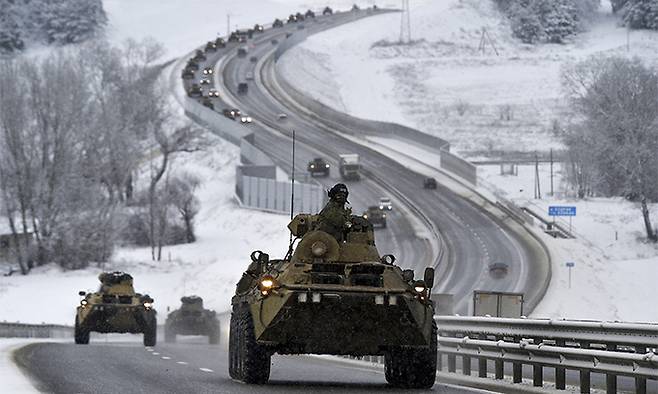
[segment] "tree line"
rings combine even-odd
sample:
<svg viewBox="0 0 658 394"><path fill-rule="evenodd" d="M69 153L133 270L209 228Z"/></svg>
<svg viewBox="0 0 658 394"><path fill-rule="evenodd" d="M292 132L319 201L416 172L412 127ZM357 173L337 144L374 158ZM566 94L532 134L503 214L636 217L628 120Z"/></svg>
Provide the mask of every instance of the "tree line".
<svg viewBox="0 0 658 394"><path fill-rule="evenodd" d="M598 56L570 65L562 71L563 85L576 116L575 121L564 134L564 140L570 155L569 179L576 187L579 197L596 196L621 196L638 203L648 239L656 243L658 239L650 219L649 203L658 201L658 74L655 69L646 65L639 58L609 57Z"/></svg>
<svg viewBox="0 0 658 394"><path fill-rule="evenodd" d="M200 181L191 175L173 171L171 161L174 154L199 150L203 144L198 130L172 116L168 97L158 79L163 67L155 63L162 53L161 46L152 42L129 42L121 48L111 46L107 43L95 41L77 48L59 50L40 60L22 58L0 61L0 212L0 219L7 220L13 237L13 253L22 273L26 274L35 266L54 262L68 269L82 268L93 262L108 261L116 244L127 243L151 246L153 258L159 261L163 244L194 241L193 221L199 207L193 193Z"/></svg>
<svg viewBox="0 0 658 394"><path fill-rule="evenodd" d="M107 22L107 17L102 5L102 0L0 0L0 54L20 52L32 43L39 43L49 45L62 45L83 42L100 34Z"/></svg>

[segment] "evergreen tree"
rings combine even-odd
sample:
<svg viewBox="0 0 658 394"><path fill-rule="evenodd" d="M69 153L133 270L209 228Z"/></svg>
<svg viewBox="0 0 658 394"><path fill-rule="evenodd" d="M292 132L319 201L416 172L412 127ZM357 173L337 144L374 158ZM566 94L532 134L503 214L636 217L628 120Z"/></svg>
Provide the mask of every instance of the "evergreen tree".
<svg viewBox="0 0 658 394"><path fill-rule="evenodd" d="M540 19L527 8L519 7L516 11L514 11L512 19L512 29L515 36L525 43L531 44L540 41L543 29Z"/></svg>
<svg viewBox="0 0 658 394"><path fill-rule="evenodd" d="M565 38L576 33L578 26L578 17L574 4L569 0L553 0L553 3L550 7L550 9L544 17L544 30L548 41L554 43L563 43Z"/></svg>
<svg viewBox="0 0 658 394"><path fill-rule="evenodd" d="M12 1L4 0L0 0L0 53L12 53L16 51L21 51L24 47L24 43L21 32L21 27L17 13L17 10Z"/></svg>

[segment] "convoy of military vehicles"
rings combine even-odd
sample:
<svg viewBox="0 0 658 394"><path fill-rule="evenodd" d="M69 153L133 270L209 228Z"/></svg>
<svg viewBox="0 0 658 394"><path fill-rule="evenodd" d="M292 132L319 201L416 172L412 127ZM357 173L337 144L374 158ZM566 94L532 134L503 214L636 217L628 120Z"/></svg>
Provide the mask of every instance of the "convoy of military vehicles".
<svg viewBox="0 0 658 394"><path fill-rule="evenodd" d="M430 295L434 280L434 269L428 266L420 279L412 271L396 265L394 255L380 255L375 243L374 226L386 228L386 211L392 210L390 198L382 198L377 205L372 205L361 215L352 215L349 208L343 212L349 220L336 223L327 209L318 214L297 214L287 227L294 238L286 256L275 260L265 253L256 250L232 297L229 334L229 373L232 378L246 383L261 384L269 380L272 354L322 354L360 356L375 355L385 357L385 378L392 386L406 388L432 388L436 374L437 328L433 318L434 308ZM80 292L81 299L75 316L75 344L89 344L91 332L108 333L141 333L145 346L156 346L157 322L153 297L135 292L132 275L122 272L107 272L99 275L100 288L94 293ZM216 313L204 307L202 298L191 295L182 297L180 307L168 313L164 323L164 338L166 343L174 343L179 335L207 336L209 345L219 344L220 322ZM193 81L206 55L226 46L226 42L244 43L256 33L263 33L264 26L256 24L253 29L233 31L226 40L222 38L207 42L203 50L197 50L181 72L181 78ZM202 71L203 79L185 84L188 96L198 98L201 104L214 110L213 98L219 98L219 92L212 87L206 92L201 85L212 85L213 68L205 67ZM347 153L338 156L338 174L345 180L359 180L363 174L359 154ZM309 162L307 168L311 176L330 176L330 164L318 156ZM226 108L220 111L228 118L251 124L251 118L238 110ZM305 13L291 14L285 21L292 24L316 16L309 10ZM238 44L237 57L247 57L247 45ZM427 177L422 185L429 189L436 188L436 180ZM248 84L240 81L237 93L247 94ZM284 22L276 18L272 27L283 27ZM333 10L326 6L321 15L331 15ZM279 114L279 121L287 119L286 114Z"/></svg>

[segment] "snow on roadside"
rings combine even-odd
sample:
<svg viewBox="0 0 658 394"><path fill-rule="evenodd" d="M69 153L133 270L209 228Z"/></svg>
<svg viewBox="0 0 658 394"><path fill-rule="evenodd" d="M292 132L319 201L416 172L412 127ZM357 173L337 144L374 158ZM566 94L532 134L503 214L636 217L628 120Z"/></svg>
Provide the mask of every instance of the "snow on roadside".
<svg viewBox="0 0 658 394"><path fill-rule="evenodd" d="M14 338L0 338L0 382L2 382L2 389L4 393L22 394L40 393L30 382L29 378L25 376L18 366L13 362L13 352L18 349L28 344L43 341L38 339ZM48 342L54 341L49 338Z"/></svg>

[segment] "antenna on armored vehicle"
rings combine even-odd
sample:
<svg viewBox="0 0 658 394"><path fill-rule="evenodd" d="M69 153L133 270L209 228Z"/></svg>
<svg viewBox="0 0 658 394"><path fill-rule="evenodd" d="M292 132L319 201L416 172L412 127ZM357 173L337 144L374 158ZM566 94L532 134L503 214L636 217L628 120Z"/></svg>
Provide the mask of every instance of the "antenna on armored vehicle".
<svg viewBox="0 0 658 394"><path fill-rule="evenodd" d="M293 128L292 133L292 159L291 182L291 193L290 216L290 220L294 219L293 218L294 212L294 194L295 184L294 186L295 180L295 146L296 140L295 135L295 131ZM293 234L291 229L290 233L289 244L289 253L293 252L292 251L293 245Z"/></svg>

